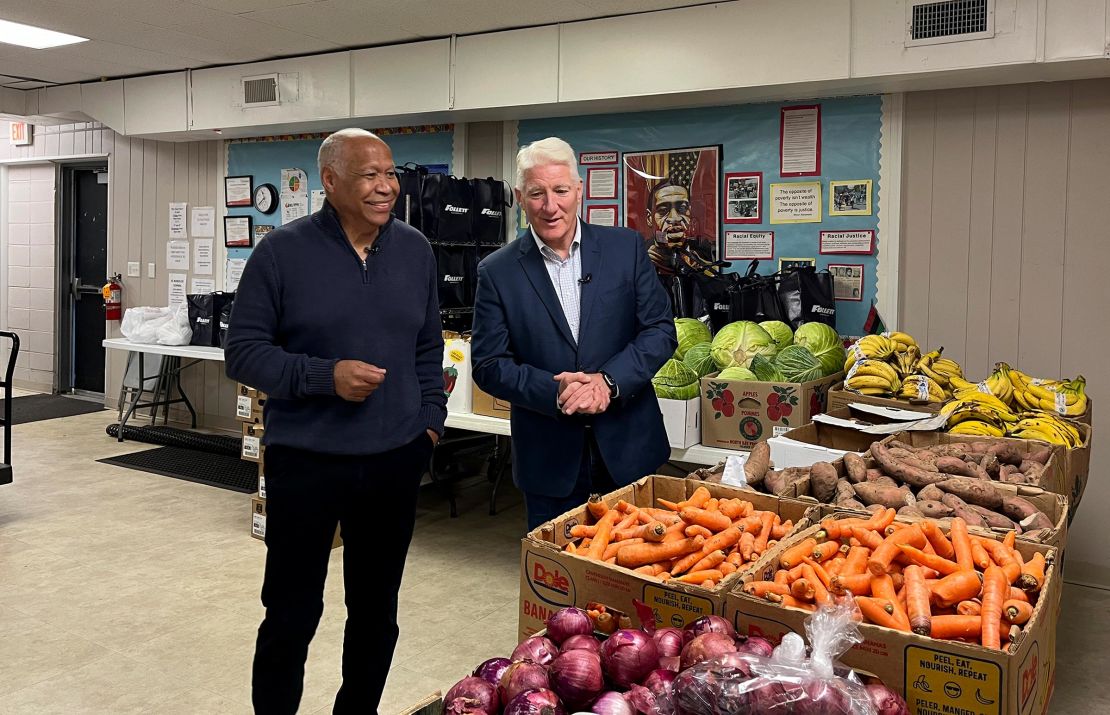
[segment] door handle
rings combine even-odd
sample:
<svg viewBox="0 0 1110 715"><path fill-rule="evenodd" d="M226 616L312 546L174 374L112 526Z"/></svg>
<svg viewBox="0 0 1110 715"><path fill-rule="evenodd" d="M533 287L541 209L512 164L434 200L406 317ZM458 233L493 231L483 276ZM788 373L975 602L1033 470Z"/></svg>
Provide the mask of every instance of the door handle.
<svg viewBox="0 0 1110 715"><path fill-rule="evenodd" d="M81 295L80 290L80 277L74 277L71 287L71 291L72 295L75 300L80 300Z"/></svg>

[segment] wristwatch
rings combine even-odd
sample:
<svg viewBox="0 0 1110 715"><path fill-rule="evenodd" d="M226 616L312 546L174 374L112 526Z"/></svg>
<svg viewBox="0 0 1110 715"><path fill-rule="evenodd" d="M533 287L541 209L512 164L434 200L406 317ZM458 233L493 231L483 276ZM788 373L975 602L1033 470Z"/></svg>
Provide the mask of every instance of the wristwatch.
<svg viewBox="0 0 1110 715"><path fill-rule="evenodd" d="M610 392L610 399L616 399L619 395L619 388L615 380L607 373L601 370L600 374L608 387Z"/></svg>

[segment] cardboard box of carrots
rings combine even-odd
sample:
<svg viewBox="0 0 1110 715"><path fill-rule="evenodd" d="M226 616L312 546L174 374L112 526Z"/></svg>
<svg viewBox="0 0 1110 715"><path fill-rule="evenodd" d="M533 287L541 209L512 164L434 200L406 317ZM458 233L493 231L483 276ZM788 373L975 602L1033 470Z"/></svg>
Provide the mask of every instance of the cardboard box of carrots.
<svg viewBox="0 0 1110 715"><path fill-rule="evenodd" d="M1054 680L1055 631L1061 592L1057 549L1021 540L1014 533L974 535L959 517L943 528L935 519L909 520L888 509L871 514L835 514L794 532L760 558L728 596L725 612L740 633L778 640L787 632L802 630L804 620L817 604L831 598L852 598L860 609L862 640L840 658L848 666L874 674L905 697L911 714L930 715L936 713L989 714L1046 712Z"/></svg>
<svg viewBox="0 0 1110 715"><path fill-rule="evenodd" d="M703 615L723 615L726 594L742 573L795 527L813 505L714 483L652 475L570 511L530 532L522 541L519 631L521 640L542 629L549 614L566 606L599 602L628 613L635 612L634 600L650 605L660 626L681 627Z"/></svg>

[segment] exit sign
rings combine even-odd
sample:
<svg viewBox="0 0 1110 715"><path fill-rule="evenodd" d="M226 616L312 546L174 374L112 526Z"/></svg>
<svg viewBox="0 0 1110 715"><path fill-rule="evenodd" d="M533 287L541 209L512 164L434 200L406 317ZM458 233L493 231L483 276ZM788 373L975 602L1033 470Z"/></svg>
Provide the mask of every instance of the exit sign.
<svg viewBox="0 0 1110 715"><path fill-rule="evenodd" d="M33 131L33 125L23 122L10 122L10 144L16 146L32 145Z"/></svg>

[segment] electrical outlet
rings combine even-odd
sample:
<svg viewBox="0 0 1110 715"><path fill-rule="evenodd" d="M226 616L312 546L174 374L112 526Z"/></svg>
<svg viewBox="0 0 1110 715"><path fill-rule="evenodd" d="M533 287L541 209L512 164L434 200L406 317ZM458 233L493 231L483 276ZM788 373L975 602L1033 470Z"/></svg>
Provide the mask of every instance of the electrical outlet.
<svg viewBox="0 0 1110 715"><path fill-rule="evenodd" d="M153 262L148 262L147 267L147 278L155 278L155 268L156 264Z"/></svg>
<svg viewBox="0 0 1110 715"><path fill-rule="evenodd" d="M127 277L139 277L141 274L141 267L140 262L127 262Z"/></svg>

